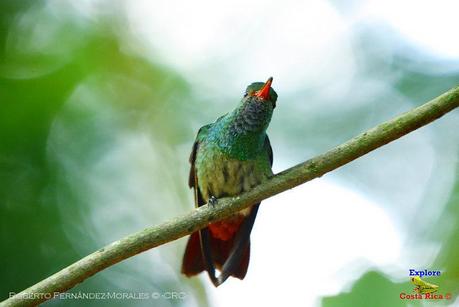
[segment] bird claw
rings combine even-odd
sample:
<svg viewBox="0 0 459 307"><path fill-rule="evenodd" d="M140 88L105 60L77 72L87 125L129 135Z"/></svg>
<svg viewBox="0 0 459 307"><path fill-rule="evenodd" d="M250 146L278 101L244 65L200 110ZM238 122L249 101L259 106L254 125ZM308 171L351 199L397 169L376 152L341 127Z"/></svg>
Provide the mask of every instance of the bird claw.
<svg viewBox="0 0 459 307"><path fill-rule="evenodd" d="M218 204L218 199L214 196L212 195L209 199L208 201L209 205L213 208Z"/></svg>

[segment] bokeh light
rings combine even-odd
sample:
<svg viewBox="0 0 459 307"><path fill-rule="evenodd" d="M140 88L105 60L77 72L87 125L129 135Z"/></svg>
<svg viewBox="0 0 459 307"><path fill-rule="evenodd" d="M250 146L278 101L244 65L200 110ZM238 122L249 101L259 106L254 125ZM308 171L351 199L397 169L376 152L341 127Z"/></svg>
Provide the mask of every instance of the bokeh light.
<svg viewBox="0 0 459 307"><path fill-rule="evenodd" d="M272 76L279 100L268 132L274 152L274 172L278 172L322 152L379 123L431 99L459 83L459 44L455 38L458 26L456 1L302 1L290 0L282 2L144 1L68 0L8 1L0 3L0 250L0 299L26 288L102 246L138 230L167 220L193 208L192 194L187 185L189 151L199 128L234 108L247 84ZM219 306L280 304L314 306L414 306L423 302L400 300L399 293L413 290L408 278L408 269L440 269L443 275L437 280L443 292L459 293L459 219L459 183L458 179L459 115L455 111L434 123L314 181L263 202L252 235L251 263L245 281L230 280L215 290L205 275L189 280L179 273L186 238L161 246L109 268L69 291L80 292L186 293L182 299L50 301L44 305L97 306Z"/></svg>

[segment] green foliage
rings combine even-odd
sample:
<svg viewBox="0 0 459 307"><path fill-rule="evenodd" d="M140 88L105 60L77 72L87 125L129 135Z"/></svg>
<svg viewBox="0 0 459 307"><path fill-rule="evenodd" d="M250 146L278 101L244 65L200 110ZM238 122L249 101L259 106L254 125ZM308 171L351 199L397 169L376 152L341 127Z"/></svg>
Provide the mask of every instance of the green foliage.
<svg viewBox="0 0 459 307"><path fill-rule="evenodd" d="M176 107L189 96L187 85L177 74L124 49L125 40L118 29L124 26L122 21L113 16L91 21L71 12L70 7L56 14L50 11L41 2L2 1L1 40L4 46L0 64L0 220L1 228L0 299L6 299L10 292L17 292L48 276L108 242L92 225L91 219L105 217L108 221L100 223L102 227L119 227L123 234L145 227L192 206L188 195L184 193L183 168L168 170L166 166L175 163L175 158L163 161L163 167L158 167L155 174L177 182L178 201L149 221L127 216L115 225L109 225L111 214L94 215L94 205L95 181L101 178L112 178L104 187L110 190L126 184L125 168L99 167L105 157L119 145L120 135L146 134L145 149L151 141L157 154L167 156L172 146L180 146L185 139L191 139L193 133L182 133L190 129L186 114L188 107ZM196 296L200 304L207 304L202 287L196 280L193 288L181 285L179 271L181 245L155 255L171 259L165 264L163 260L145 257L122 264L92 278L71 291L96 292L146 292L184 291L189 297ZM126 302L122 300L89 300L84 305L124 306ZM181 305L183 300L160 300L155 301L159 305ZM165 266L156 275L152 269L142 270L142 266L155 266ZM151 306L151 300L137 301L138 305ZM78 301L70 300L65 305L80 305ZM130 203L133 211L143 210ZM168 270L174 274L165 275L163 270ZM185 167L186 153L181 158ZM158 185L151 192L161 189ZM113 201L118 197L112 194Z"/></svg>
<svg viewBox="0 0 459 307"><path fill-rule="evenodd" d="M401 283L394 283L386 276L378 272L373 271L369 271L359 278L353 285L351 290L331 297L324 297L322 300L322 307L343 307L347 306L364 307L368 306L381 307L390 306L397 307L419 305L414 301L409 301L407 302L400 299L399 294L402 292L410 292L413 287L409 282Z"/></svg>

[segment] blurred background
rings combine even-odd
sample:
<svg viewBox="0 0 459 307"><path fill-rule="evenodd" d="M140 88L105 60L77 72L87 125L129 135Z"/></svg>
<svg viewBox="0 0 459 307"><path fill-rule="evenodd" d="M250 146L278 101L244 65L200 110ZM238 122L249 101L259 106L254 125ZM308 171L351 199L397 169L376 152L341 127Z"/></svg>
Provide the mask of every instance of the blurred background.
<svg viewBox="0 0 459 307"><path fill-rule="evenodd" d="M210 1L111 1L105 0L63 1L0 1L0 300L29 286L99 248L130 233L167 220L193 209L192 192L187 188L188 158L197 129L234 108L248 84L274 76L274 88L280 96L269 131L277 172L317 155L377 124L421 104L459 84L458 2L453 0L437 1L345 1L323 0L270 2L237 0L225 3ZM459 112L455 112L330 174L263 202L252 235L251 263L245 281L230 280L216 290L204 275L189 280L179 274L186 237L131 258L90 278L69 292L185 293L176 300L162 296L153 300L51 300L44 306L244 306L248 305L321 306L390 306L455 305L459 291ZM427 280L440 286L439 293L453 293L452 300L428 302L399 299L401 292L412 293L414 287L409 282L408 269L442 270L441 277Z"/></svg>

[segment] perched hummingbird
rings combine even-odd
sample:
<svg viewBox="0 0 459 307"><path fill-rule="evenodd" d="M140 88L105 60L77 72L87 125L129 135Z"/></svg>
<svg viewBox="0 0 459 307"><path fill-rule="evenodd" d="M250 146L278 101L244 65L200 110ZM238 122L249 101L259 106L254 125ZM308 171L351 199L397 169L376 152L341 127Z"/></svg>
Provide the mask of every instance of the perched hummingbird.
<svg viewBox="0 0 459 307"><path fill-rule="evenodd" d="M257 82L248 86L242 100L234 110L219 118L213 123L201 127L195 140L190 158L191 167L189 177L189 186L194 189L195 206L198 207L206 204L217 205L217 198L236 196L250 189L264 181L273 174L271 169L273 158L271 145L266 132L276 105L277 93L271 88L272 76L265 83ZM245 277L248 267L250 252L250 235L259 205L258 203L233 215L227 219L209 224L206 228L192 234L189 239L186 247L182 265L182 273L189 277L206 270L211 280L216 287L221 284L230 276L241 279ZM220 275L216 277L216 269L220 270Z"/></svg>

